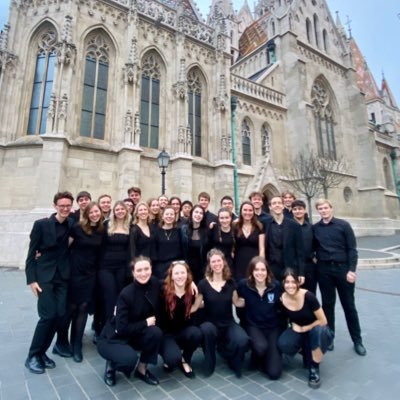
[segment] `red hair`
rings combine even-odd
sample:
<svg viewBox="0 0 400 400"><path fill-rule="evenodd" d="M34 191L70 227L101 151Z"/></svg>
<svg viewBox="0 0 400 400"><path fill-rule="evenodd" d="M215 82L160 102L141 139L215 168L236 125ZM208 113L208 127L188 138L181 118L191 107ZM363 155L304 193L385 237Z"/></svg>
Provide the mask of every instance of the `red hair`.
<svg viewBox="0 0 400 400"><path fill-rule="evenodd" d="M187 274L187 279L185 285L184 303L185 305L185 318L188 319L190 318L190 313L194 298L191 286L193 281L191 272L189 267L187 263L183 261L175 261L170 264L167 273L167 275L164 281L164 295L166 307L166 310L169 314L172 320L176 306L176 297L174 281L172 280L172 276L173 268L177 265L181 265L185 267Z"/></svg>

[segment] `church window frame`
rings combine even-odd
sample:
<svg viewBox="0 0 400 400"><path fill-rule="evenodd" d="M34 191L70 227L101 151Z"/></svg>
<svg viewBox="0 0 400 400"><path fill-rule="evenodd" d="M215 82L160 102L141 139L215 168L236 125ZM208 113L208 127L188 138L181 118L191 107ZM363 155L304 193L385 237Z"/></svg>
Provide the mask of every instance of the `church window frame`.
<svg viewBox="0 0 400 400"><path fill-rule="evenodd" d="M312 26L311 22L309 18L306 18L306 34L308 43L311 44L312 42Z"/></svg>
<svg viewBox="0 0 400 400"><path fill-rule="evenodd" d="M314 32L315 44L318 49L320 47L319 38L319 20L317 14L314 14L313 16Z"/></svg>
<svg viewBox="0 0 400 400"><path fill-rule="evenodd" d="M241 125L241 132L242 154L242 161L243 165L251 166L252 159L251 144L251 127L250 129L251 124L248 118L244 118Z"/></svg>

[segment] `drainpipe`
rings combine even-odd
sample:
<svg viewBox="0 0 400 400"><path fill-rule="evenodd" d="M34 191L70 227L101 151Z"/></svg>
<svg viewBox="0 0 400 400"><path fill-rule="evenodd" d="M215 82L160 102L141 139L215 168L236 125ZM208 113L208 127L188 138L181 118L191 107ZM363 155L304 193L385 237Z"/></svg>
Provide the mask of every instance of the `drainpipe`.
<svg viewBox="0 0 400 400"><path fill-rule="evenodd" d="M234 177L234 192L235 208L235 212L237 216L239 212L239 205L238 182L238 172L236 160L236 151L235 128L235 111L237 107L238 100L236 96L231 96L231 132L232 154L232 158Z"/></svg>
<svg viewBox="0 0 400 400"><path fill-rule="evenodd" d="M391 160L391 164L393 177L395 185L395 190L398 197L400 202L400 183L398 175L397 164L397 154L396 149L393 149L390 154Z"/></svg>

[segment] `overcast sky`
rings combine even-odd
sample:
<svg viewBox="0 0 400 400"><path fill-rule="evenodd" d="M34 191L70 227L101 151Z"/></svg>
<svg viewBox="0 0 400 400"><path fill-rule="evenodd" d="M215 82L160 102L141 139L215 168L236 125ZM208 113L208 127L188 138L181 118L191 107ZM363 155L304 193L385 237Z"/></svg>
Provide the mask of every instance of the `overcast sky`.
<svg viewBox="0 0 400 400"><path fill-rule="evenodd" d="M345 24L348 16L351 21L352 34L365 57L379 87L380 87L383 72L396 98L398 104L400 107L400 61L399 50L400 28L400 0L382 0L378 2L375 0L327 0L332 15L335 19L335 12L339 11L340 17L343 24ZM0 0L0 30L8 18L8 12L9 0ZM211 4L211 0L198 0L197 4L204 16L208 13ZM245 0L233 0L234 8L238 11ZM247 0L250 5L254 4L256 0Z"/></svg>

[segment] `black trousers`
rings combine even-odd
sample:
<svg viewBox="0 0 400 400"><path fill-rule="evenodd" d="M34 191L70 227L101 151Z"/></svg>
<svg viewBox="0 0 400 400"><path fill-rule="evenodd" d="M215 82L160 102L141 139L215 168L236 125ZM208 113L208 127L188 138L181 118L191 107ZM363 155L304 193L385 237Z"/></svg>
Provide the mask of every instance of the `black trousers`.
<svg viewBox="0 0 400 400"><path fill-rule="evenodd" d="M355 304L355 299L354 295L355 287L355 283L349 283L346 278L348 270L348 266L344 264L340 264L327 262L319 262L317 266L317 277L322 299L322 307L327 318L330 329L334 334L335 328L335 313L336 289L343 308L348 329L353 342L361 342L361 330L357 310Z"/></svg>
<svg viewBox="0 0 400 400"><path fill-rule="evenodd" d="M43 355L50 346L56 331L66 312L68 282L60 278L52 280L52 282L40 284L42 291L39 295L37 305L39 320L35 329L29 351L29 357L37 355Z"/></svg>
<svg viewBox="0 0 400 400"><path fill-rule="evenodd" d="M201 345L203 337L202 333L199 327L195 326L189 326L176 335L164 334L160 350L160 354L167 365L173 368L180 366L182 363L182 358L188 363L190 363L194 351Z"/></svg>
<svg viewBox="0 0 400 400"><path fill-rule="evenodd" d="M151 326L144 329L143 333L134 337L127 343L120 342L113 340L108 341L107 339L102 336L98 338L97 345L98 352L102 357L111 362L116 370L121 371L129 375L134 369L138 362L138 352L141 352L139 361L148 364L156 364L160 346L162 341L163 334L160 328L156 326Z"/></svg>
<svg viewBox="0 0 400 400"><path fill-rule="evenodd" d="M317 265L311 262L307 262L305 265L304 270L305 281L302 287L303 288L308 290L314 294L316 294L317 282Z"/></svg>
<svg viewBox="0 0 400 400"><path fill-rule="evenodd" d="M246 330L249 336L254 359L260 364L263 371L273 380L279 379L282 372L282 358L277 345L278 338L281 330L278 327L274 329L262 329L252 326L247 326Z"/></svg>
<svg viewBox="0 0 400 400"><path fill-rule="evenodd" d="M236 372L240 372L243 364L245 354L249 346L249 338L243 328L234 322L230 325L226 327L221 327L217 328L212 322L205 322L200 325L200 328L203 334L203 349L205 357L205 367L207 375L214 373L216 362L216 349L227 360L230 367Z"/></svg>

